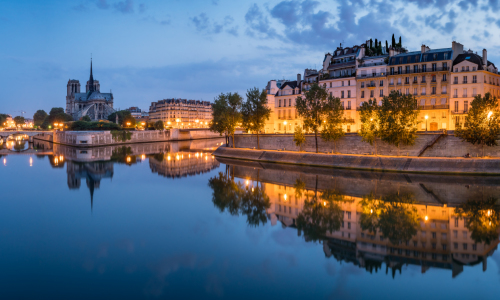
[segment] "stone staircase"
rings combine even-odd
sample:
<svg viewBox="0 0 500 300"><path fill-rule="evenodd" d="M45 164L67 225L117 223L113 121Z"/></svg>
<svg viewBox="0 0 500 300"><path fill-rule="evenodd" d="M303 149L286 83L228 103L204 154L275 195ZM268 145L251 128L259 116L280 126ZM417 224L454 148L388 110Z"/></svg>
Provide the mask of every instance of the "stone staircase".
<svg viewBox="0 0 500 300"><path fill-rule="evenodd" d="M434 145L444 134L440 134L436 136L421 149L418 154L417 157L421 157L421 156L426 150Z"/></svg>

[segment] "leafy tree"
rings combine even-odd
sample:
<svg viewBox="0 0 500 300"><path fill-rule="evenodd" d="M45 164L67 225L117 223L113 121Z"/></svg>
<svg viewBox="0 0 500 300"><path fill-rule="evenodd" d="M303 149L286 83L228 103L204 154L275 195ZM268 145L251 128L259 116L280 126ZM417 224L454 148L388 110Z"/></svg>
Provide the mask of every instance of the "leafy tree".
<svg viewBox="0 0 500 300"><path fill-rule="evenodd" d="M47 113L43 110L37 110L35 114L33 116L34 126L40 126L44 123L43 122L47 116Z"/></svg>
<svg viewBox="0 0 500 300"><path fill-rule="evenodd" d="M69 115L65 113L64 109L59 107L60 108L52 108L48 115L44 120L41 126L39 126L45 129L46 129L50 126L53 126L54 123L60 123L69 122L73 120L73 118Z"/></svg>
<svg viewBox="0 0 500 300"><path fill-rule="evenodd" d="M488 93L486 93L484 97L477 95L471 103L471 107L465 119L465 128L457 128L454 134L463 140L473 144L473 145L478 144L483 146L483 157L484 155L484 145L489 146L497 145L497 139L500 132L500 115L497 98Z"/></svg>
<svg viewBox="0 0 500 300"><path fill-rule="evenodd" d="M241 200L240 195L238 184L232 180L228 178L221 172L217 176L210 178L208 183L209 187L213 190L212 195L212 201L216 207L220 210L221 213L227 210L231 215L239 215L240 203Z"/></svg>
<svg viewBox="0 0 500 300"><path fill-rule="evenodd" d="M392 36L392 45L390 45L394 48L396 45L394 34Z"/></svg>
<svg viewBox="0 0 500 300"><path fill-rule="evenodd" d="M69 130L78 131L98 131L111 130L115 131L117 130L121 130L121 126L117 124L109 122L92 122L80 121L76 121L68 124L68 128Z"/></svg>
<svg viewBox="0 0 500 300"><path fill-rule="evenodd" d="M164 124L162 120L160 120L154 123L154 128L157 130L164 130L165 128L164 129Z"/></svg>
<svg viewBox="0 0 500 300"><path fill-rule="evenodd" d="M112 122L116 122L116 117L118 114L118 123L123 126L127 123L125 122L130 122L131 124L135 124L135 118L133 118L130 111L126 110L120 110L122 111L118 111L114 112L108 116L108 120Z"/></svg>
<svg viewBox="0 0 500 300"><path fill-rule="evenodd" d="M131 147L123 146L115 148L112 152L111 157L110 156L111 161L116 162L122 164L126 164L130 166L131 165L137 163L137 158L133 154Z"/></svg>
<svg viewBox="0 0 500 300"><path fill-rule="evenodd" d="M306 186L305 182L300 179L296 179L296 181L293 187L295 190L295 195L296 199L301 199L305 191L306 187Z"/></svg>
<svg viewBox="0 0 500 300"><path fill-rule="evenodd" d="M258 88L254 88L247 91L247 98L246 102L242 104L241 112L242 120L243 127L248 131L256 133L257 137L257 149L260 149L259 138L259 133L265 126L265 122L270 118L271 110L267 105L267 94L264 89L260 92Z"/></svg>
<svg viewBox="0 0 500 300"><path fill-rule="evenodd" d="M404 95L396 91L392 91L389 95L384 97L382 101L382 104L378 110L379 134L382 141L396 146L399 148L400 145L413 145L417 136L417 127L418 123L417 119L419 112L414 96L410 95Z"/></svg>
<svg viewBox="0 0 500 300"><path fill-rule="evenodd" d="M90 122L92 121L90 117L91 116L86 115L82 117L81 120L81 121Z"/></svg>
<svg viewBox="0 0 500 300"><path fill-rule="evenodd" d="M400 35L399 40L398 47L401 48L402 48L402 40Z"/></svg>
<svg viewBox="0 0 500 300"><path fill-rule="evenodd" d="M376 140L379 134L379 130L378 111L379 107L375 99L371 100L371 99L367 102L363 102L360 107L359 116L360 114L361 127L357 134L362 137L362 141L367 142L371 145L375 144L375 150L377 154L377 147Z"/></svg>
<svg viewBox="0 0 500 300"><path fill-rule="evenodd" d="M471 233L471 238L477 243L484 243L489 244L493 241L497 240L499 235L498 231L500 227L500 204L496 198L490 197L485 200L471 199L454 209L458 217L467 219L466 227Z"/></svg>
<svg viewBox="0 0 500 300"><path fill-rule="evenodd" d="M21 126L25 124L25 118L21 116L15 116L13 120L16 125L17 126Z"/></svg>
<svg viewBox="0 0 500 300"><path fill-rule="evenodd" d="M260 224L264 225L267 221L267 216L266 211L270 206L270 201L269 196L265 193L263 189L257 185L256 187L250 189L244 189L240 187L241 203L240 210L242 214L247 216L247 224L252 227L256 227L260 225Z"/></svg>
<svg viewBox="0 0 500 300"><path fill-rule="evenodd" d="M296 126L295 129L294 133L294 137L293 141L295 142L296 146L298 146L300 151L302 150L302 146L306 141L306 139L303 131L301 126Z"/></svg>
<svg viewBox="0 0 500 300"><path fill-rule="evenodd" d="M388 52L388 47L389 49L388 45L388 41L386 39L385 43L386 49L387 54Z"/></svg>
<svg viewBox="0 0 500 300"><path fill-rule="evenodd" d="M5 126L4 124L9 116L10 115L4 114L0 114L0 127L4 127Z"/></svg>
<svg viewBox="0 0 500 300"><path fill-rule="evenodd" d="M340 100L338 97L329 96L325 105L323 109L324 113L323 114L324 118L323 128L321 132L321 138L325 141L333 141L335 144L335 152L336 150L336 141L344 136L344 132L342 128L344 110Z"/></svg>
<svg viewBox="0 0 500 300"><path fill-rule="evenodd" d="M131 132L124 130L114 130L112 131L111 132L112 138L117 142L124 142L128 140L131 140L131 136L132 136Z"/></svg>
<svg viewBox="0 0 500 300"><path fill-rule="evenodd" d="M314 83L309 90L305 93L305 97L299 96L296 100L296 107L298 114L303 120L304 124L304 128L309 131L313 131L315 135L316 153L318 153L318 137L317 139L318 132L322 124L322 119L327 102L328 94L325 89L321 87L316 83Z"/></svg>
<svg viewBox="0 0 500 300"><path fill-rule="evenodd" d="M228 107L227 96L224 94L220 94L214 101L212 108L212 120L209 126L210 131L218 133L222 136L224 134L226 138L226 145L228 142L227 137L228 135L227 124Z"/></svg>

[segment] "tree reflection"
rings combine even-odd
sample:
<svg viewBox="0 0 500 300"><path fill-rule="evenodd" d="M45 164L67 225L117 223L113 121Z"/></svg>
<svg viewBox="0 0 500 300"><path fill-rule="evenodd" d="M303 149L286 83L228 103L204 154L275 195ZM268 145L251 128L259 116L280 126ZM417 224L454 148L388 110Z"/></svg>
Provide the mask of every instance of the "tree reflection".
<svg viewBox="0 0 500 300"><path fill-rule="evenodd" d="M360 225L363 230L367 230L374 233L378 229L392 244L399 244L399 242L410 240L417 232L418 224L418 215L416 207L414 206L415 202L414 196L409 194L403 195L395 194L384 197L379 200L375 199L372 195L365 196L361 202L362 210L360 218Z"/></svg>
<svg viewBox="0 0 500 300"><path fill-rule="evenodd" d="M497 198L490 197L485 200L469 200L463 204L455 208L455 212L460 218L467 218L466 227L471 233L471 238L477 243L481 243L483 242L489 244L498 238L500 225L500 206Z"/></svg>
<svg viewBox="0 0 500 300"><path fill-rule="evenodd" d="M306 198L304 202L304 206L302 211L297 218L297 229L304 232L304 236L311 240L316 241L322 239L328 231L332 232L340 229L342 223L343 217L340 201L344 201L344 196L335 190L325 190L318 198L317 193L311 194L306 193Z"/></svg>
<svg viewBox="0 0 500 300"><path fill-rule="evenodd" d="M232 215L243 215L247 216L247 224L253 227L254 226L264 225L267 221L266 211L270 206L270 202L269 198L262 188L258 186L250 188L243 185L243 184L234 182L234 180L227 178L221 171L217 176L210 178L208 185L213 190L212 197L212 201L217 208L222 212L227 211Z"/></svg>
<svg viewBox="0 0 500 300"><path fill-rule="evenodd" d="M136 157L133 154L131 147L121 146L123 147L118 147L112 151L111 158L110 156L111 161L113 161L119 163L123 163L129 165L129 166L133 164L137 163Z"/></svg>

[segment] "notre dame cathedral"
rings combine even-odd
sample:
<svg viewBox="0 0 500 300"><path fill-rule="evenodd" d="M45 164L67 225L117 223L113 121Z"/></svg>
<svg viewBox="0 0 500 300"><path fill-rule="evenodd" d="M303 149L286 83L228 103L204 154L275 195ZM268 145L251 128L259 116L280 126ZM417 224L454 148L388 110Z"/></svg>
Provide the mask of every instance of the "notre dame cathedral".
<svg viewBox="0 0 500 300"><path fill-rule="evenodd" d="M86 93L80 93L80 84L79 80L70 79L67 84L66 109L66 113L71 115L74 120L78 120L87 115L94 121L105 119L112 113L114 112L113 105L113 93L101 93L99 81L93 79L92 65L92 61L91 59L90 73L90 77L86 85Z"/></svg>

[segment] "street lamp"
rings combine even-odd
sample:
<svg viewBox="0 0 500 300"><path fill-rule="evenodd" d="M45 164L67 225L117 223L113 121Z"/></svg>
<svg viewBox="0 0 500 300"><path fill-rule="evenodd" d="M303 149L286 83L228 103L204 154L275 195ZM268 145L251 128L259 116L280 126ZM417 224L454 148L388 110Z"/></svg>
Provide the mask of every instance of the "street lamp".
<svg viewBox="0 0 500 300"><path fill-rule="evenodd" d="M427 125L428 115L425 116L426 124L426 132L427 130Z"/></svg>
<svg viewBox="0 0 500 300"><path fill-rule="evenodd" d="M286 129L287 121L284 121L285 133L286 135Z"/></svg>
<svg viewBox="0 0 500 300"><path fill-rule="evenodd" d="M180 119L176 119L177 127L179 128L178 122L179 124L180 120Z"/></svg>
<svg viewBox="0 0 500 300"><path fill-rule="evenodd" d="M488 121L493 113L492 111L489 111L487 117Z"/></svg>

